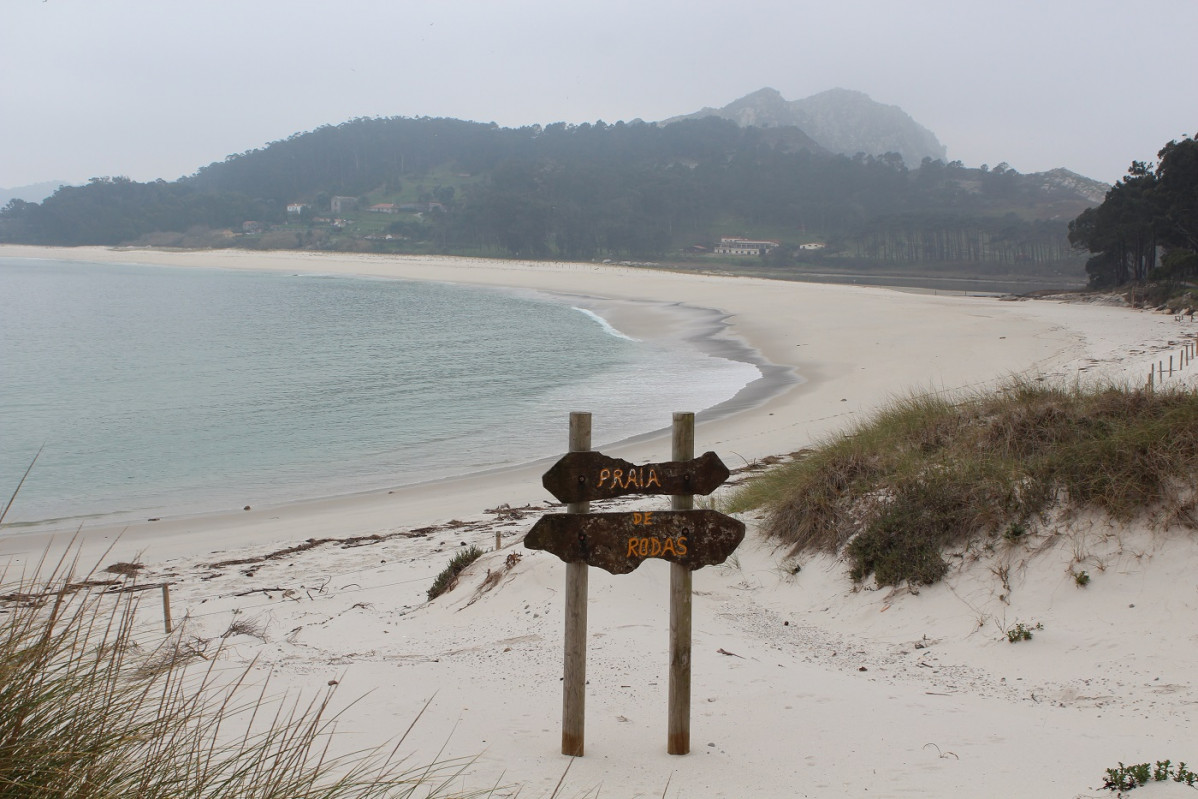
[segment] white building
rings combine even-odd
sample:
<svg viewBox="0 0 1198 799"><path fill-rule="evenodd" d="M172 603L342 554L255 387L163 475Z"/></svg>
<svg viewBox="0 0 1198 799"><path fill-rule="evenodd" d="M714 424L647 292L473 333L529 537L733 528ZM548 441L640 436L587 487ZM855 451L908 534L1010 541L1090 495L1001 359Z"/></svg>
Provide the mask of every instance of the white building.
<svg viewBox="0 0 1198 799"><path fill-rule="evenodd" d="M715 248L715 254L722 254L744 256L758 256L763 255L780 246L780 242L771 240L754 240L737 237L721 237L720 243Z"/></svg>

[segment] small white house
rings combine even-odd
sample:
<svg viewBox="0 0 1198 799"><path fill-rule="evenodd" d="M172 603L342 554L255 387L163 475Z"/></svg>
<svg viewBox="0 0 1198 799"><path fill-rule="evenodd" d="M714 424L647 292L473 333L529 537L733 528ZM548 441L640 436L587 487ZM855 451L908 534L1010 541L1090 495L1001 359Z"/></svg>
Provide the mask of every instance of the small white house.
<svg viewBox="0 0 1198 799"><path fill-rule="evenodd" d="M771 240L753 240L737 237L721 237L720 243L715 247L715 254L721 254L743 256L758 256L763 255L780 246L780 242Z"/></svg>

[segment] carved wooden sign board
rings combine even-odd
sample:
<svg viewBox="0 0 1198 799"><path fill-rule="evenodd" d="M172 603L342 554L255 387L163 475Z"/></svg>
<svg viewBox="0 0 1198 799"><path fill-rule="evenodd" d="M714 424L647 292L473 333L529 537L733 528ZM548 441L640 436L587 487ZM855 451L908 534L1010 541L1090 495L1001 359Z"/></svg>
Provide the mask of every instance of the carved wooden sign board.
<svg viewBox="0 0 1198 799"><path fill-rule="evenodd" d="M725 562L744 538L745 524L713 510L682 511L644 511L619 513L549 514L539 519L525 538L525 548L548 551L567 562L582 562L615 574L630 573L648 558L664 559L692 570ZM692 460L640 465L602 455L597 452L572 452L561 458L543 477L543 486L563 502L581 502L635 494L658 495L710 494L729 477L729 470L713 451Z"/></svg>
<svg viewBox="0 0 1198 799"><path fill-rule="evenodd" d="M561 502L584 502L633 494L680 495L695 494L708 495L728 479L730 472L717 455L710 451L693 460L641 465L606 456L596 451L567 453L543 475L543 486Z"/></svg>

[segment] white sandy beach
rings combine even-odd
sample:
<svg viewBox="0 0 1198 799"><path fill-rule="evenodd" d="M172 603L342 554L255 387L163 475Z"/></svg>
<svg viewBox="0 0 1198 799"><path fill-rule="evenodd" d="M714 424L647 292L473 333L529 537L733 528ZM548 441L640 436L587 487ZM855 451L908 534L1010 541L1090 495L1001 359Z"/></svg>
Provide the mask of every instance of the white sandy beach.
<svg viewBox="0 0 1198 799"><path fill-rule="evenodd" d="M190 634L218 637L236 617L258 621L264 637L231 636L222 655L232 664L251 661L279 687L312 694L336 679L342 704L366 695L337 724L351 747L383 744L403 731L431 696L432 704L403 748L416 764L440 757L477 757L457 781L465 790L516 784L524 797L548 797L569 764L561 796L778 797L797 796L1099 796L1106 767L1169 758L1198 764L1193 667L1198 658L1198 544L1188 534L1112 526L1102 520L1042 532L1034 542L960 568L941 584L918 592L854 590L843 564L822 556L792 563L751 531L730 563L695 572L692 754L666 755L668 568L655 560L619 578L590 570L586 756L572 761L560 754L563 564L549 554L524 550L520 539L552 499L539 484L545 463L490 474L386 492L81 532L86 556L146 563L143 581L170 581L175 620L187 615ZM630 267L337 254L55 249L5 246L0 256L366 275L531 289L574 296L628 335L686 336L685 315L669 313L676 304L720 311L728 334L803 381L753 406L699 423L695 449L717 451L730 467L812 445L904 393L988 387L1015 375L1069 380L1107 377L1140 385L1198 326L1171 316L1113 306L904 293L892 290L672 273ZM425 603L431 580L463 542L491 550L498 529L505 546L474 563L452 593ZM44 536L0 538L0 565L21 569L46 546ZM669 438L658 436L608 452L638 462L669 460ZM1033 640L1011 646L1002 632L1018 621L1044 624ZM561 408L563 452L569 411L590 409L601 441L604 408ZM148 639L161 627L161 608L144 603ZM1171 784L1139 789L1148 798L1187 790ZM1079 563L1093 578L1083 590L1069 574ZM1163 379L1192 385L1197 367ZM485 512L505 504L529 509L513 514ZM484 591L488 571L503 577ZM665 508L664 498L636 502Z"/></svg>

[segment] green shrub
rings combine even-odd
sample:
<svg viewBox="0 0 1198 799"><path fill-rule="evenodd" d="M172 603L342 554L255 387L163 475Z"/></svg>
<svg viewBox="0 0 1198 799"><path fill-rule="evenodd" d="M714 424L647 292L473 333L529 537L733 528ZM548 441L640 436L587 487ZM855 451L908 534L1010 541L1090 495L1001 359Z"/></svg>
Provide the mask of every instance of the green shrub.
<svg viewBox="0 0 1198 799"><path fill-rule="evenodd" d="M482 550L473 545L456 553L451 559L449 563L436 577L432 585L427 591L427 598L431 600L451 590L454 586L460 573L483 554Z"/></svg>
<svg viewBox="0 0 1198 799"><path fill-rule="evenodd" d="M1119 761L1118 768L1107 768L1103 788L1121 793L1147 784L1151 781L1161 782L1170 780L1192 787L1198 782L1198 775L1188 769L1185 762L1180 762L1174 769L1170 760L1158 761L1153 765L1145 763L1128 766Z"/></svg>
<svg viewBox="0 0 1198 799"><path fill-rule="evenodd" d="M1006 630L1006 634L1007 640L1011 643L1016 643L1022 641L1027 641L1033 639L1033 630L1043 630L1043 625L1038 622L1030 626L1018 621L1014 626Z"/></svg>
<svg viewBox="0 0 1198 799"><path fill-rule="evenodd" d="M1018 522L1011 522L1006 528L1003 534L1004 539L1008 541L1013 542L1020 540L1027 532L1027 526Z"/></svg>

